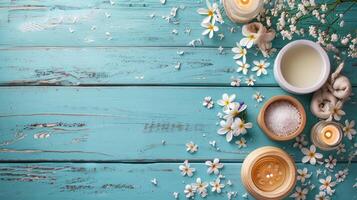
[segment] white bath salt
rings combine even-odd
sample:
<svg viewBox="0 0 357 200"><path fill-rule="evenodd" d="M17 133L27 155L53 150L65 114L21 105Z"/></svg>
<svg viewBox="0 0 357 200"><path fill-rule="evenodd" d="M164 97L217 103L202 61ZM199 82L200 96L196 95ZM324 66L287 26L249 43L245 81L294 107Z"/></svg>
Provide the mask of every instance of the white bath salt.
<svg viewBox="0 0 357 200"><path fill-rule="evenodd" d="M280 136L285 136L290 134L296 131L299 127L301 123L301 115L297 108L293 105L290 103L286 101L278 101L273 103L267 108L265 116L265 121L267 125L268 128L274 133Z"/></svg>

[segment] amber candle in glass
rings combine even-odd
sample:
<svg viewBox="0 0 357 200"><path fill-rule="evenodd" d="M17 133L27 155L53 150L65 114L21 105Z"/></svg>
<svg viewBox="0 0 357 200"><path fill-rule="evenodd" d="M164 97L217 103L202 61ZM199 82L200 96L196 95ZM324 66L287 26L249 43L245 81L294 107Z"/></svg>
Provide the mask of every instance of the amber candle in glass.
<svg viewBox="0 0 357 200"><path fill-rule="evenodd" d="M334 122L321 121L314 125L314 126L311 131L311 139L314 145L321 149L322 150L326 150L326 151L335 149L338 147L342 140L343 136L343 132L342 128L340 124L335 122Z"/></svg>

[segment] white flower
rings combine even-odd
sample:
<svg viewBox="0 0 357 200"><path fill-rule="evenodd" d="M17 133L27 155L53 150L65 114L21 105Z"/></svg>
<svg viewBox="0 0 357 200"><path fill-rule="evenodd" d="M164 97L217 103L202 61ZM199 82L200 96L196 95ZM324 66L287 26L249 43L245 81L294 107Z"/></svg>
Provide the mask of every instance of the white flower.
<svg viewBox="0 0 357 200"><path fill-rule="evenodd" d="M339 183L344 181L346 177L348 174L348 169L344 169L344 170L337 171L339 172L335 174L335 176L338 183L339 181Z"/></svg>
<svg viewBox="0 0 357 200"><path fill-rule="evenodd" d="M206 23L205 21L201 23L201 26L207 29L203 31L202 34L203 35L208 35L210 39L211 38L212 38L214 34L215 31L216 33L219 29L218 26L215 26L215 20L212 20L212 22L207 21Z"/></svg>
<svg viewBox="0 0 357 200"><path fill-rule="evenodd" d="M327 194L326 193L321 191L320 190L319 194L315 195L315 200L330 200L330 197L325 195Z"/></svg>
<svg viewBox="0 0 357 200"><path fill-rule="evenodd" d="M197 152L198 148L198 145L194 144L192 141L186 144L186 151L190 153L194 153Z"/></svg>
<svg viewBox="0 0 357 200"><path fill-rule="evenodd" d="M247 147L245 138L242 137L241 139L236 141L235 143L237 144L239 148L246 147Z"/></svg>
<svg viewBox="0 0 357 200"><path fill-rule="evenodd" d="M240 134L244 134L243 135L247 133L247 129L253 128L252 127L252 123L248 122L249 123L245 123L245 121L238 117L238 119L237 117L232 125L233 129L235 130L234 132L235 136L239 136Z"/></svg>
<svg viewBox="0 0 357 200"><path fill-rule="evenodd" d="M151 183L156 186L158 183L157 179L155 178L151 180Z"/></svg>
<svg viewBox="0 0 357 200"><path fill-rule="evenodd" d="M182 176L186 176L186 175L190 177L194 176L193 175L193 172L195 172L195 168L191 168L189 162L188 164L188 160L185 160L183 164L184 165L180 165L179 168L181 172Z"/></svg>
<svg viewBox="0 0 357 200"><path fill-rule="evenodd" d="M213 173L217 175L218 173L219 175L219 169L223 168L225 166L221 163L219 163L219 159L217 158L215 158L212 163L211 161L206 161L205 163L208 167L207 173L210 174L213 172Z"/></svg>
<svg viewBox="0 0 357 200"><path fill-rule="evenodd" d="M206 97L205 97L203 102L203 106L209 109L211 109L212 108L214 104L212 98L213 97L208 96Z"/></svg>
<svg viewBox="0 0 357 200"><path fill-rule="evenodd" d="M343 128L344 133L345 137L346 137L350 140L352 140L354 135L356 135L356 130L354 129L355 123L355 121L353 120L349 122L348 120L345 120L345 126Z"/></svg>
<svg viewBox="0 0 357 200"><path fill-rule="evenodd" d="M300 149L308 144L307 140L306 142L304 136L305 135L301 135L295 138L296 141L293 145L294 148L299 147L297 148L301 148Z"/></svg>
<svg viewBox="0 0 357 200"><path fill-rule="evenodd" d="M326 194L332 195L334 192L334 190L332 190L332 186L333 188L336 184L335 182L331 181L332 177L331 176L327 176L326 179L321 179L318 181L322 184L319 189L322 191L326 191L328 193Z"/></svg>
<svg viewBox="0 0 357 200"><path fill-rule="evenodd" d="M239 67L238 66L237 72L242 72L245 76L248 72L248 68L250 67L250 65L243 61L243 62L239 60L237 60L236 63L237 63Z"/></svg>
<svg viewBox="0 0 357 200"><path fill-rule="evenodd" d="M302 170L300 169L297 170L298 173L297 180L299 180L303 183L304 183L306 179L310 178L312 174L309 174L307 168L303 168Z"/></svg>
<svg viewBox="0 0 357 200"><path fill-rule="evenodd" d="M341 143L337 148L337 155L342 154L340 153L345 153L346 152L345 145L346 144Z"/></svg>
<svg viewBox="0 0 357 200"><path fill-rule="evenodd" d="M229 96L229 95L225 93L222 95L222 99L218 100L217 102L219 105L224 107L224 110L228 109L230 104L235 100L236 96L236 95L233 94Z"/></svg>
<svg viewBox="0 0 357 200"><path fill-rule="evenodd" d="M300 189L302 188L298 186L295 188L295 192L291 195L289 196L296 199L294 200L305 200L306 198L307 193L308 195L308 188L306 188Z"/></svg>
<svg viewBox="0 0 357 200"><path fill-rule="evenodd" d="M201 178L197 178L196 181L196 183L194 185L195 190L202 196L200 197L206 197L207 195L207 191L208 183L204 182L201 181Z"/></svg>
<svg viewBox="0 0 357 200"><path fill-rule="evenodd" d="M179 197L179 193L177 192L173 192L173 195L175 199L178 199Z"/></svg>
<svg viewBox="0 0 357 200"><path fill-rule="evenodd" d="M254 93L253 97L258 103L263 101L263 100L265 97L259 92L255 92L255 95Z"/></svg>
<svg viewBox="0 0 357 200"><path fill-rule="evenodd" d="M330 155L328 159L325 159L326 164L325 165L326 168L332 169L336 166L337 160L338 159L335 159Z"/></svg>
<svg viewBox="0 0 357 200"><path fill-rule="evenodd" d="M237 78L232 78L232 80L230 84L231 84L231 86L235 87L239 87L240 85L241 79Z"/></svg>
<svg viewBox="0 0 357 200"><path fill-rule="evenodd" d="M217 3L213 3L213 4L212 6L209 0L206 0L207 8L208 9L204 8L200 8L196 11L200 14L203 15L207 15L207 17L205 17L203 21L210 21L210 20L215 18L216 10L217 12L218 7Z"/></svg>
<svg viewBox="0 0 357 200"><path fill-rule="evenodd" d="M322 159L323 155L319 153L316 153L316 148L313 144L312 146L311 144L310 149L304 148L303 147L301 151L306 155L302 158L302 162L305 163L310 162L310 164L315 165L316 163L316 159Z"/></svg>
<svg viewBox="0 0 357 200"><path fill-rule="evenodd" d="M330 116L327 120L327 121L331 121L332 119L336 119L334 120L338 121L342 118L340 117L346 114L345 113L342 109L343 103L340 101L339 101L335 104L337 105L332 105L330 104L329 108Z"/></svg>
<svg viewBox="0 0 357 200"><path fill-rule="evenodd" d="M252 69L252 71L256 71L257 76L260 76L262 74L266 75L267 73L267 72L266 68L269 67L270 63L267 63L263 60L259 60L261 61L253 61L254 65L255 65Z"/></svg>
<svg viewBox="0 0 357 200"><path fill-rule="evenodd" d="M240 40L240 45L245 47L249 49L250 48L252 47L256 40L257 39L255 35L247 31L246 32L244 28L243 27L242 32L243 36L246 36Z"/></svg>
<svg viewBox="0 0 357 200"><path fill-rule="evenodd" d="M211 188L212 188L211 191L214 192L221 193L222 187L223 189L225 185L220 183L220 179L218 177L214 182L210 182Z"/></svg>
<svg viewBox="0 0 357 200"><path fill-rule="evenodd" d="M232 47L232 52L236 54L233 58L234 59L238 59L242 58L242 59L245 64L246 60L247 50L243 47L238 44L240 43L236 43L237 46L233 48Z"/></svg>
<svg viewBox="0 0 357 200"><path fill-rule="evenodd" d="M189 184L185 186L185 190L184 191L186 198L190 198L194 197L195 193L195 190L193 186Z"/></svg>
<svg viewBox="0 0 357 200"><path fill-rule="evenodd" d="M233 125L233 120L232 118L225 121L223 119L220 123L221 128L216 132L220 135L226 135L226 138L227 142L230 142L232 139L235 131L232 125Z"/></svg>
<svg viewBox="0 0 357 200"><path fill-rule="evenodd" d="M245 83L249 86L254 86L255 81L256 81L254 77L255 76L251 76L245 80Z"/></svg>
<svg viewBox="0 0 357 200"><path fill-rule="evenodd" d="M243 103L242 104L235 102L234 102L229 105L228 109L224 110L224 112L226 115L225 114L224 119L233 119L243 112L247 107L247 105Z"/></svg>

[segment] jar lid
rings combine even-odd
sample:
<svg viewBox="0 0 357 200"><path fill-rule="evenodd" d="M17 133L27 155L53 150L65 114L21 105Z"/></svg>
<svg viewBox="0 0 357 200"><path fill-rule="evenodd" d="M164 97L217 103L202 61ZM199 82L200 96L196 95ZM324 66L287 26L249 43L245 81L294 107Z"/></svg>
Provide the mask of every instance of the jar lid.
<svg viewBox="0 0 357 200"><path fill-rule="evenodd" d="M296 180L296 168L295 164L293 160L286 152L281 149L276 147L266 146L257 149L250 153L245 159L242 166L241 173L241 178L244 185L247 190L251 195L257 199L282 199L288 195L295 186Z"/></svg>

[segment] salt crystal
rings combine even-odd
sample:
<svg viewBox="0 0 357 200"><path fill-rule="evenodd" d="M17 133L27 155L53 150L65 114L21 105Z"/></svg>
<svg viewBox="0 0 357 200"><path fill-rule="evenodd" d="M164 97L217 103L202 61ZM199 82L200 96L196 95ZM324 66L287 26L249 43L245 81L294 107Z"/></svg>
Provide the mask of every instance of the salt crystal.
<svg viewBox="0 0 357 200"><path fill-rule="evenodd" d="M269 129L274 133L280 136L285 136L290 134L294 132L300 127L301 123L301 115L297 108L293 105L290 103L286 101L280 101L273 103L267 108L266 112L265 121Z"/></svg>

